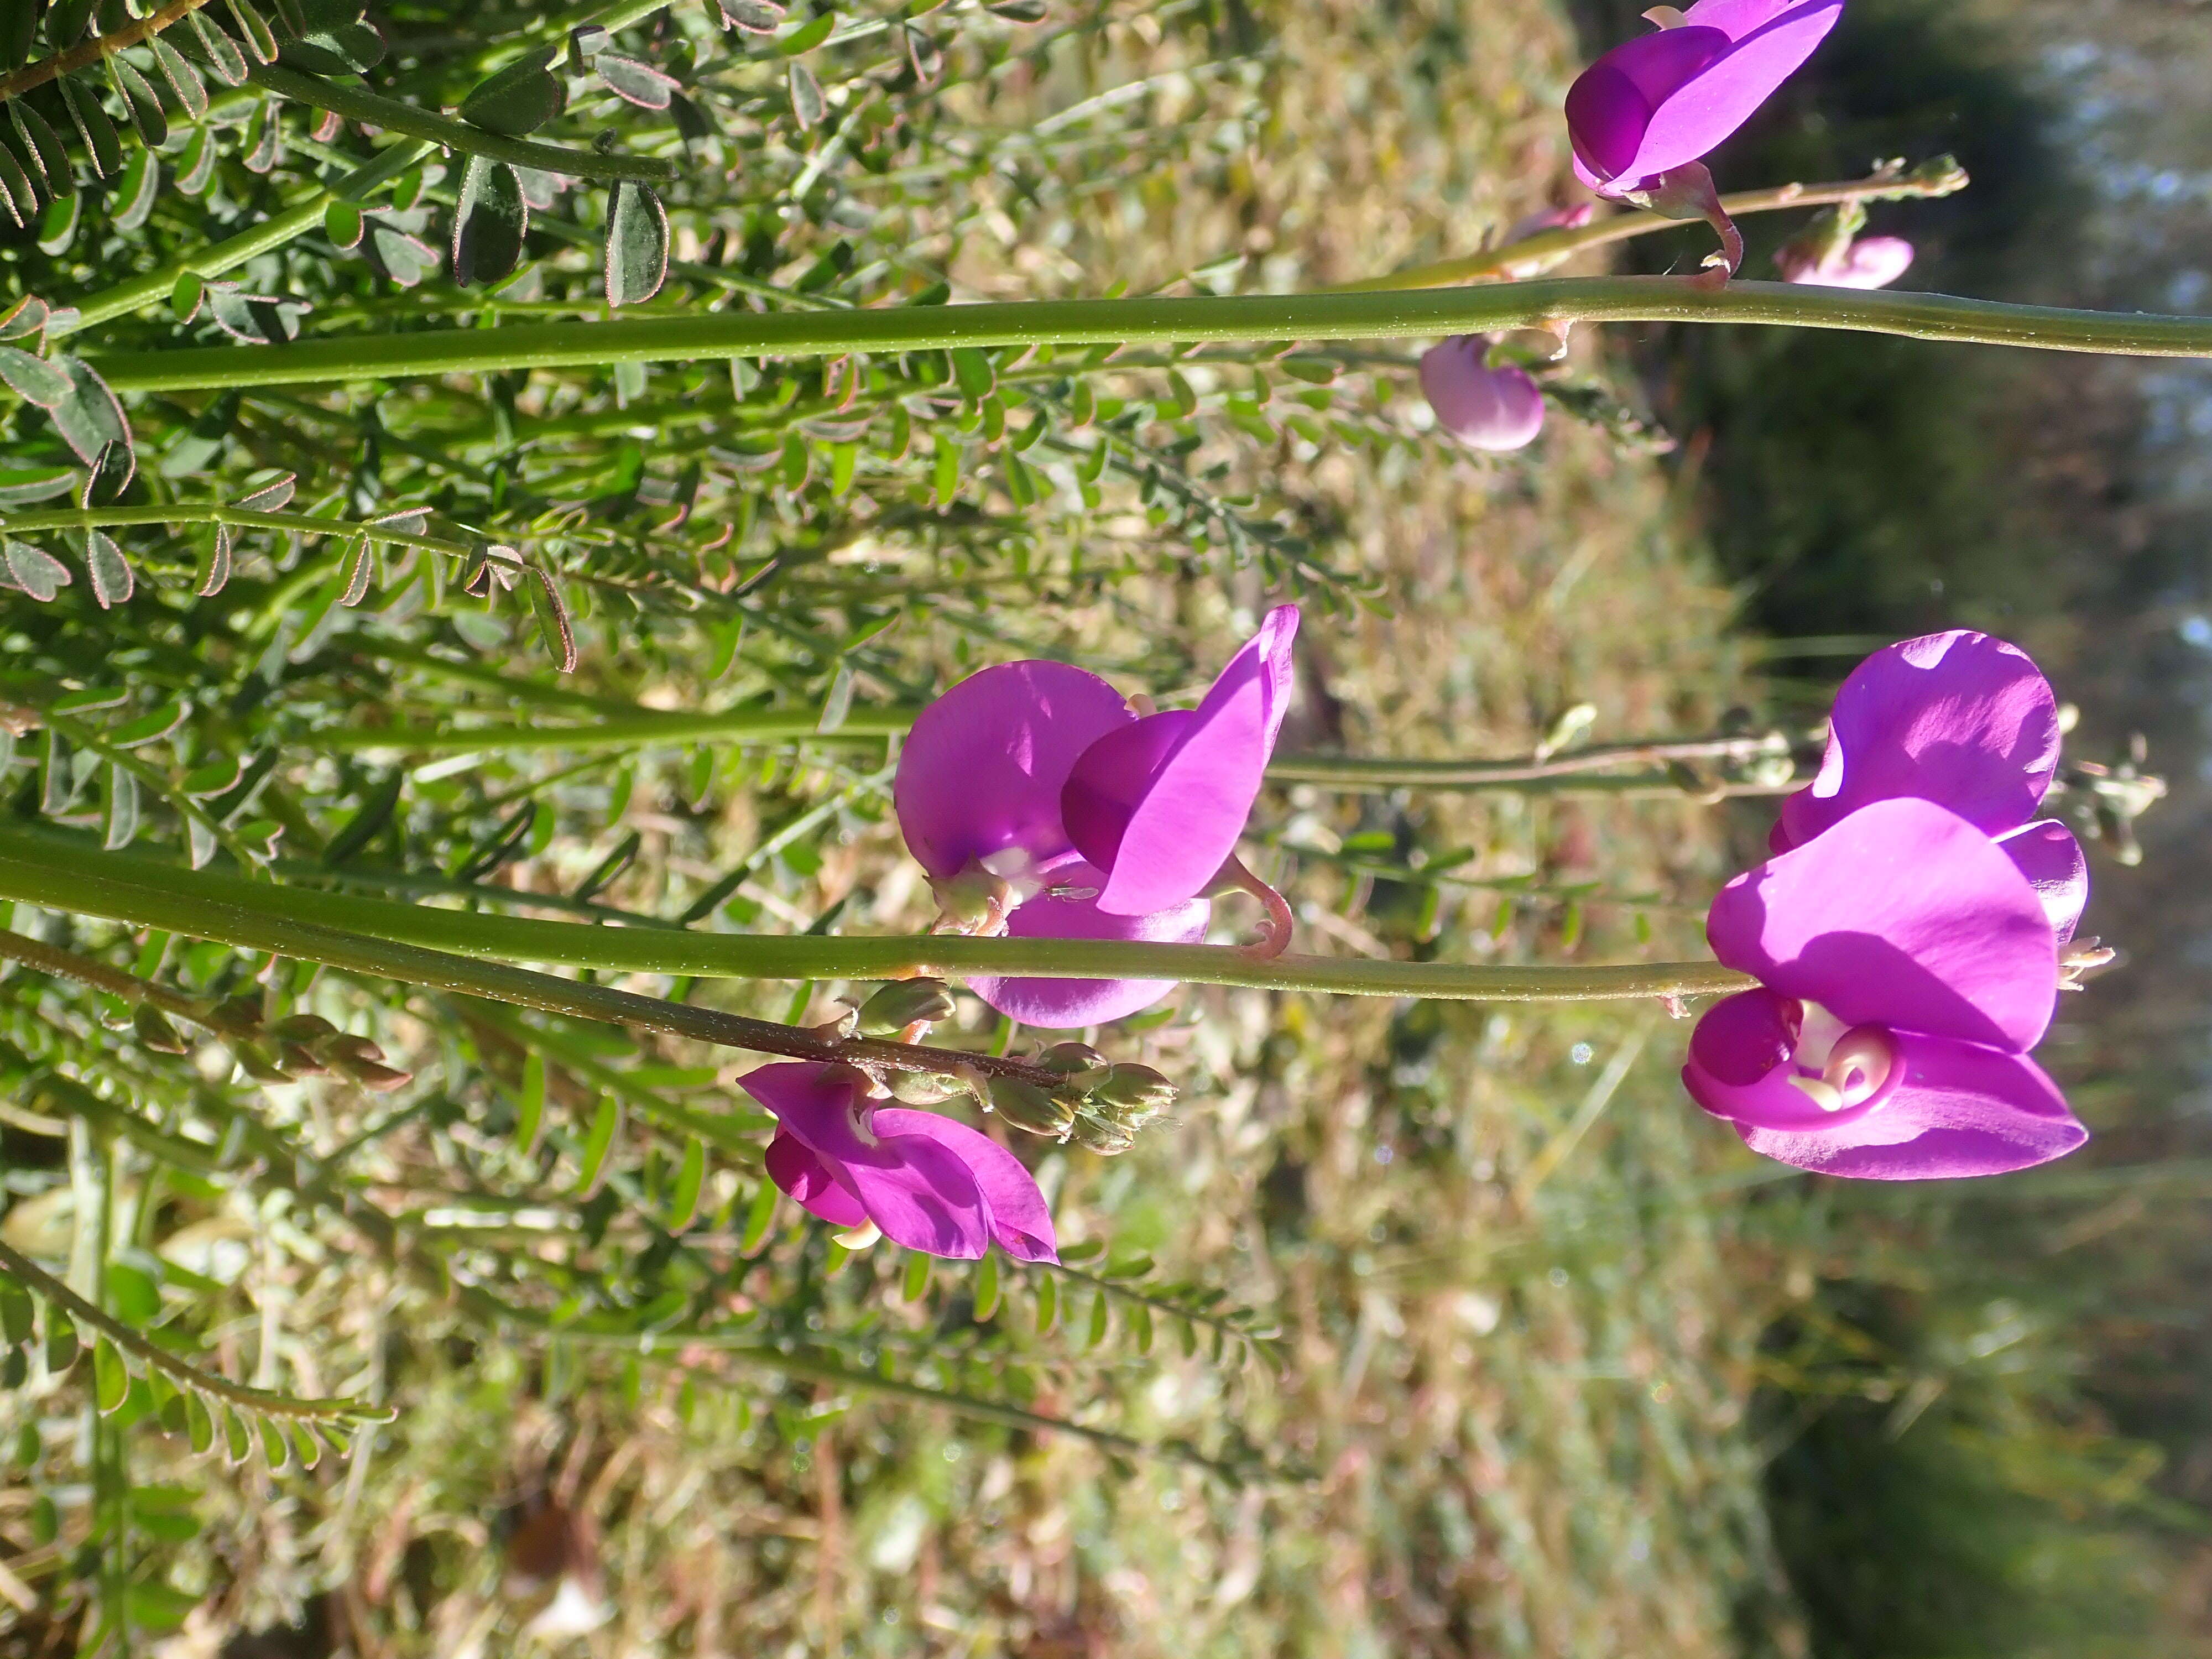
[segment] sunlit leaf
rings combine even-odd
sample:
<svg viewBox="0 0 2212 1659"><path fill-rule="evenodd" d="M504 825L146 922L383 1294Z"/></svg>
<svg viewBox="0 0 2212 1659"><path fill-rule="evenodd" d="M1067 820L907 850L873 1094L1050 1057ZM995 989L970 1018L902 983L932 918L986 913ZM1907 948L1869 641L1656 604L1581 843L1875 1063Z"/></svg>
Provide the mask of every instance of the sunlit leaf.
<svg viewBox="0 0 2212 1659"><path fill-rule="evenodd" d="M464 287L499 283L512 272L522 256L531 215L514 169L506 163L474 155L465 166L453 217L453 271L454 281Z"/></svg>
<svg viewBox="0 0 2212 1659"><path fill-rule="evenodd" d="M647 186L626 179L613 185L605 242L605 287L609 304L618 307L647 301L659 292L666 278L670 243L670 228L666 211L657 194Z"/></svg>

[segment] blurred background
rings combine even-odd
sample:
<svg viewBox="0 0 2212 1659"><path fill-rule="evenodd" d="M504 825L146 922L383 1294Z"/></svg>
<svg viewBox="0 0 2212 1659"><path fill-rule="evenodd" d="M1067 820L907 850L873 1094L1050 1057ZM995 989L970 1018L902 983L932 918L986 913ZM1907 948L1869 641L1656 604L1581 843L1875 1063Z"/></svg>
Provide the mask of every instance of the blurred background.
<svg viewBox="0 0 2212 1659"><path fill-rule="evenodd" d="M650 1357L489 1335L393 1276L344 1276L317 1239L270 1224L252 1272L328 1381L398 1406L398 1422L312 1474L234 1474L134 1439L133 1528L151 1563L137 1619L165 1659L504 1655L1497 1656L1899 1659L2212 1653L2211 873L2203 712L2212 688L2212 369L1765 331L1649 327L1578 337L1570 371L1603 421L1554 419L1533 451L1497 462L1391 443L1282 444L1272 484L1326 561L1372 576L1372 605L1309 613L1294 745L1426 756L1522 754L1585 703L1595 740L1711 729L1735 712L1803 726L1872 646L1942 626L1981 627L2025 645L2080 713L2071 753L2109 763L2141 753L2171 788L2136 834L2094 848L2093 931L2121 958L2065 1010L2044 1053L2096 1138L2059 1165L1996 1182L1898 1188L1822 1181L1756 1160L1686 1101L1674 1076L1683 1030L1657 1008L1491 1009L1188 991L1120 1042L1188 1080L1178 1124L1115 1161L1055 1152L1036 1160L1066 1241L1097 1243L1086 1279L915 1277L889 1248L846 1259L785 1210L764 1246L796 1321L943 1349L956 1378L933 1401L694 1351ZM1576 198L1558 106L1579 64L1642 25L1630 0L1227 0L1218 4L1092 8L1081 52L946 95L947 125L1039 140L1006 165L907 175L872 235L927 246L963 295L1311 287L1469 250L1530 211ZM1957 155L1974 184L1948 200L1875 206L1871 228L1918 245L1905 287L2096 307L2203 312L2212 299L2212 7L2191 0L1851 0L1835 36L1714 166L1723 189L1860 175L1880 158ZM1763 847L1767 807L1532 795L1329 797L1293 789L1263 805L1264 841L1319 949L1504 960L1693 955L1713 885ZM739 898L762 926L915 926L923 912L895 838L839 772L771 763L689 819L681 757L641 763L611 811L647 832L611 902L756 849L819 802L832 833L758 858ZM1221 577L1203 557L1103 586L951 588L969 620L894 636L914 684L1046 639L1102 666L1198 672L1271 595L1255 568ZM0 1539L25 1574L77 1539L86 1488L53 1450L10 1467ZM392 1134L376 1191L428 1214L428 1178L477 1156L471 1122L430 1116ZM8 1653L76 1653L83 1605L27 1591L0 1614ZM1280 1333L1279 1367L1219 1359L1183 1316L1233 1307ZM963 1390L1132 1437L1108 1443L944 1401ZM1688 269L1708 244L1690 229L1627 245L1620 268ZM1747 220L1753 271L1795 220ZM215 1230L188 1260L213 1278L232 1234ZM28 1249L41 1220L19 1203L3 1224ZM615 676L588 639L579 684ZM861 549L830 574L876 581Z"/></svg>

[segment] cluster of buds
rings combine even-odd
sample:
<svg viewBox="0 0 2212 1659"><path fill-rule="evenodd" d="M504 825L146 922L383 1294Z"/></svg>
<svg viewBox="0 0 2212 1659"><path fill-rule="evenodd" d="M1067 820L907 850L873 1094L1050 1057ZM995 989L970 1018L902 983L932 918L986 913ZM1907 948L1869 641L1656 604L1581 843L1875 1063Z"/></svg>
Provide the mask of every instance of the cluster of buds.
<svg viewBox="0 0 2212 1659"><path fill-rule="evenodd" d="M951 1072L885 1071L878 1080L892 1098L907 1106L934 1106L964 1094L1015 1128L1111 1156L1130 1150L1138 1131L1165 1116L1176 1101L1176 1090L1163 1073L1141 1064L1113 1061L1085 1042L1057 1042L1027 1062L1058 1080L1048 1085L965 1064ZM951 988L943 980L925 976L889 982L839 1023L838 1034L915 1042L955 1010Z"/></svg>
<svg viewBox="0 0 2212 1659"><path fill-rule="evenodd" d="M260 1082L288 1082L314 1077L340 1076L375 1092L389 1092L409 1082L411 1073L386 1066L381 1048L369 1039L342 1030L319 1015L297 1014L272 1022L266 1020L261 997L241 994L185 1017L222 1035L247 1075ZM192 1046L170 1019L148 1003L135 1008L131 1024L141 1044L155 1052L182 1054Z"/></svg>
<svg viewBox="0 0 2212 1659"><path fill-rule="evenodd" d="M1132 1148L1138 1131L1164 1117L1176 1103L1176 1089L1161 1073L1140 1064L1112 1061L1085 1043L1069 1042L1054 1045L1035 1058L1036 1064L1063 1079L1049 1089L1012 1077L993 1077L987 1082L988 1107L1015 1128L1064 1141L1072 1139L1092 1152L1112 1157Z"/></svg>

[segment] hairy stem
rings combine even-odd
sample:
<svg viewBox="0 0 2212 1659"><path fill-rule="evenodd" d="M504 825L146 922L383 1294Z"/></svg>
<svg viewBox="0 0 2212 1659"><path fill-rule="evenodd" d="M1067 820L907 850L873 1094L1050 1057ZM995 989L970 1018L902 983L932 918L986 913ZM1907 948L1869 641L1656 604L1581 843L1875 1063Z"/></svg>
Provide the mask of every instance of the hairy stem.
<svg viewBox="0 0 2212 1659"><path fill-rule="evenodd" d="M1337 286L1328 291L1340 293L1399 291L1445 286L1492 277L1535 276L1587 250L1681 226L1680 222L1648 210L1614 213L1588 224L1544 230L1475 254L1421 264L1384 276ZM1965 170L1948 157L1907 173L1881 170L1863 179L1808 185L1795 184L1722 196L1721 205L1729 216L1860 201L1942 197L1964 188L1969 181Z"/></svg>
<svg viewBox="0 0 2212 1659"><path fill-rule="evenodd" d="M796 980L902 978L922 973L1018 975L1036 977L1158 979L1271 989L1484 1001L1567 1001L1711 994L1749 988L1748 977L1711 962L1583 966L1485 966L1321 957L1293 952L1257 962L1229 947L1101 940L682 933L479 915L268 883L98 852L11 829L0 830L0 897L142 925L583 1018L633 1024L665 1018L708 1041L710 1023L736 1018L506 967L516 960L611 970L702 976ZM873 1050L842 1047L836 1058L872 1060ZM754 1024L734 1044L754 1048Z"/></svg>
<svg viewBox="0 0 2212 1659"><path fill-rule="evenodd" d="M1024 301L758 313L730 311L688 318L438 329L268 345L164 349L100 354L88 362L116 392L181 392L650 362L1021 345L1432 337L1521 328L1559 331L1573 323L1651 322L1776 325L2092 354L2212 357L2212 318L2105 313L1908 293L1856 291L1778 283L1735 282L1716 290L1685 276L1562 278L1398 293Z"/></svg>

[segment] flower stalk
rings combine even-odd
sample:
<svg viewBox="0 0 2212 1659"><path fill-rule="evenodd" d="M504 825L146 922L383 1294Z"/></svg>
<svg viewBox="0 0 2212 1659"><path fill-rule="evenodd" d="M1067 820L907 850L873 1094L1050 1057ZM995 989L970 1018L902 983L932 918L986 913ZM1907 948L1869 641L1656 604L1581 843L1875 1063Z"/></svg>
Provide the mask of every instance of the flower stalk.
<svg viewBox="0 0 2212 1659"><path fill-rule="evenodd" d="M1706 995L1744 988L1747 977L1709 962L1575 966L1476 965L1322 957L1293 951L1259 962L1231 947L1109 940L913 936L771 936L599 927L449 910L186 869L9 829L0 830L0 898L166 930L577 1017L641 1024L665 1017L708 1042L707 1022L737 1018L510 968L515 961L616 971L715 977L800 980L909 978L924 973L1019 975L1035 978L1154 979L1278 990L1477 1001L1552 1002ZM735 1039L746 1048L779 1027Z"/></svg>
<svg viewBox="0 0 2212 1659"><path fill-rule="evenodd" d="M1936 341L2137 356L2212 357L2212 319L2021 305L1929 294L1843 290L1782 283L1734 282L1717 289L1683 276L1632 276L1542 280L1406 292L1012 301L957 306L895 306L836 311L723 312L690 317L439 329L269 345L167 348L103 353L87 361L116 392L173 392L690 361L1038 345L1151 344L1235 340L1340 340L1440 337L1534 328L1559 333L1576 323L1665 322L1800 326Z"/></svg>

